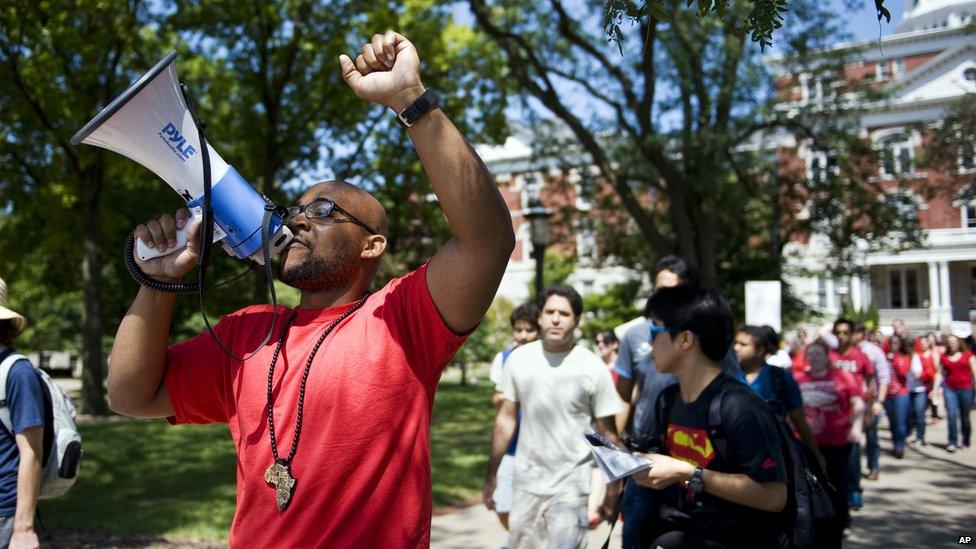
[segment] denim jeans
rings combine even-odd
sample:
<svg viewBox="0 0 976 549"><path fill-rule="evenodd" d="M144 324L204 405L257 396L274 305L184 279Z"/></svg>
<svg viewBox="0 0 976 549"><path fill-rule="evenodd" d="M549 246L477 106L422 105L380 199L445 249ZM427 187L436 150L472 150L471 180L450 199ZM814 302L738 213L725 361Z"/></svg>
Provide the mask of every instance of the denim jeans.
<svg viewBox="0 0 976 549"><path fill-rule="evenodd" d="M869 471L876 471L880 469L880 458L881 450L878 438L878 427L881 416L875 415L865 429L865 433L866 445L865 449L867 464Z"/></svg>
<svg viewBox="0 0 976 549"><path fill-rule="evenodd" d="M6 549L11 541L13 531L14 517L10 516L11 517L0 517L0 547Z"/></svg>
<svg viewBox="0 0 976 549"><path fill-rule="evenodd" d="M905 442L907 433L910 402L910 397L907 395L889 396L884 403L885 411L888 419L892 435L893 449L894 452L900 452L904 450Z"/></svg>
<svg viewBox="0 0 976 549"><path fill-rule="evenodd" d="M958 427L957 422L961 423L962 433L962 444L969 447L971 435L970 413L973 405L974 397L974 389L954 389L944 385L943 392L945 401L948 424L948 445L958 446Z"/></svg>
<svg viewBox="0 0 976 549"><path fill-rule="evenodd" d="M620 512L623 518L622 535L622 549L636 549L646 547L652 542L654 538L648 539L648 533L655 520L654 490L640 485L629 478L626 481L621 503Z"/></svg>
<svg viewBox="0 0 976 549"><path fill-rule="evenodd" d="M848 464L845 470L847 477L846 487L844 491L845 499L849 499L851 493L861 493L861 464L862 448L860 442L855 442L850 444L849 453Z"/></svg>
<svg viewBox="0 0 976 549"><path fill-rule="evenodd" d="M928 398L928 394L924 391L910 393L912 413L911 412L912 420L909 427L914 427L916 435L916 439L921 442L924 442L926 425L926 413Z"/></svg>

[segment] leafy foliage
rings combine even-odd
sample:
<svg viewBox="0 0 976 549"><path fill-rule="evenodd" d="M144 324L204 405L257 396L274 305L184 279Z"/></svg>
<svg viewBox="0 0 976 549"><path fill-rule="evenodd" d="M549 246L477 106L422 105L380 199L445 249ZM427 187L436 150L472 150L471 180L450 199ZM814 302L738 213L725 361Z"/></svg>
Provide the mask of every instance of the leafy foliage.
<svg viewBox="0 0 976 549"><path fill-rule="evenodd" d="M628 18L631 22L638 22L645 17L660 21L669 21L673 16L673 11L669 11L665 1L606 0L603 27L610 41L616 41L623 55L622 45L624 33L619 26ZM741 21L750 35L752 41L759 44L762 49L771 46L774 32L783 26L785 14L789 11L789 0L753 0L750 11ZM729 0L686 0L685 8L689 8L697 2L697 14L702 17L714 11L722 17L729 5ZM874 0L879 22L884 17L890 24L891 14L884 5L884 0ZM672 9L683 9L680 6Z"/></svg>
<svg viewBox="0 0 976 549"><path fill-rule="evenodd" d="M262 193L284 204L294 200L312 182L340 176L372 191L389 210L392 238L380 282L424 263L451 235L407 136L384 109L357 99L340 78L338 54L352 53L374 33L394 27L415 42L422 56L424 82L443 92L444 108L471 141L495 142L503 138L506 89L497 48L471 29L455 22L449 4L432 0L363 4L355 1L283 0L256 5L226 1L166 3L136 1L121 3L87 0L32 2L14 0L0 7L0 130L0 256L13 259L4 264L2 275L13 288L9 301L31 317L31 328L19 343L25 349L81 349L85 354L85 409L94 413L107 411L103 396L104 359L116 328L137 288L119 261L123 240L136 224L182 204L172 191L136 163L100 148L68 146L71 135L171 48L179 52L178 73L192 88L212 146ZM256 274L229 287L206 294L206 306L212 320L243 305L267 300L264 278ZM183 338L204 328L194 299L179 299L174 316L174 336ZM212 281L228 278L241 271L241 263L218 252L209 272ZM286 303L298 301L295 294L281 296Z"/></svg>
<svg viewBox="0 0 976 549"><path fill-rule="evenodd" d="M750 46L744 21L755 7L750 0L728 1L702 15L683 8L684 2L667 2L668 19L641 18L632 26L612 17L601 22L618 25L625 56L605 40L604 27L587 22L575 4L554 0L536 5L507 0L468 0L479 26L502 50L512 78L519 84L535 137L533 148L539 157L565 159L565 165L593 175L579 182L593 198L594 209L607 215L587 216L597 234L603 262L647 270L663 255L675 253L697 264L706 277L727 288L739 289L745 280L781 278L786 245L823 230L828 236L828 270L838 274L855 269L854 254L859 246L913 246L920 234L916 221L890 200L888 184L875 178L878 150L860 137L859 106L882 98L867 82L844 79L846 67L858 57L857 49L831 47L846 36L836 14L815 0L793 0L776 37L784 46L776 60L763 59L758 49ZM826 152L837 168L810 180L802 162L808 150ZM799 74L821 83L821 96L802 101ZM624 17L638 12L641 4L617 3ZM584 5L600 10L607 2L592 0ZM742 299L737 289L731 298Z"/></svg>
<svg viewBox="0 0 976 549"><path fill-rule="evenodd" d="M637 280L610 286L602 294L592 294L584 296L584 322L580 325L584 338L590 340L594 340L597 333L602 330L614 328L643 314L643 305L637 297L642 283Z"/></svg>
<svg viewBox="0 0 976 549"><path fill-rule="evenodd" d="M927 132L927 138L923 143L918 165L933 172L936 179L934 186L941 191L955 194L954 199L962 203L967 203L976 199L976 94L969 93L957 100L948 110L941 122L933 127L921 127L916 129Z"/></svg>

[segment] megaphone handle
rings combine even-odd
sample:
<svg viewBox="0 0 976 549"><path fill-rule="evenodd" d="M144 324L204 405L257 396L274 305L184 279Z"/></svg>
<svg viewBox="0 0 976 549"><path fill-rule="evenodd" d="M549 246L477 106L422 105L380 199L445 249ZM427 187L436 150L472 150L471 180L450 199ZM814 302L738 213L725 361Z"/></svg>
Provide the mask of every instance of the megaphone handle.
<svg viewBox="0 0 976 549"><path fill-rule="evenodd" d="M187 240L187 236L188 228L178 229L176 236L176 244L172 247L167 248L166 250L162 251L155 247L151 248L145 245L141 239L136 239L136 253L140 260L147 261L154 258L168 255L179 251L185 248Z"/></svg>
<svg viewBox="0 0 976 549"><path fill-rule="evenodd" d="M154 258L168 255L182 250L186 246L187 240L188 229L192 221L198 218L202 215L202 209L197 206L189 208L189 216L183 228L177 230L176 239L176 244L162 251L155 247L151 248L145 245L141 239L136 239L136 253L140 260L147 261Z"/></svg>

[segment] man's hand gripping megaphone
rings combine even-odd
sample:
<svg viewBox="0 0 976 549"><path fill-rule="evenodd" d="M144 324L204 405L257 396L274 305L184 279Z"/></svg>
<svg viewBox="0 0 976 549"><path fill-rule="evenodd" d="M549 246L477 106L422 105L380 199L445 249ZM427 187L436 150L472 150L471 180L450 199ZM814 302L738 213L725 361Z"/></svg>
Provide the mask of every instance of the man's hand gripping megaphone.
<svg viewBox="0 0 976 549"><path fill-rule="evenodd" d="M194 215L186 208L181 208L172 214L164 214L137 226L133 233L136 238L137 246L133 251L133 258L141 270L148 276L161 282L179 283L187 273L197 266L200 252L200 239L201 219L200 215ZM174 249L180 250L174 253Z"/></svg>

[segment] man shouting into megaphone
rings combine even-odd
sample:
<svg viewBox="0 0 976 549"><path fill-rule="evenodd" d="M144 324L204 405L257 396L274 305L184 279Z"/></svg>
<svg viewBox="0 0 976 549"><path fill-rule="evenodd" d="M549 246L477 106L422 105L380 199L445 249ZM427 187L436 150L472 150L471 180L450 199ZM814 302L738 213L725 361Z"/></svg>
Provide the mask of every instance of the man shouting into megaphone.
<svg viewBox="0 0 976 549"><path fill-rule="evenodd" d="M371 37L354 61L344 54L338 58L343 77L357 97L391 108L411 139L454 233L427 264L369 293L387 242L387 216L375 197L342 180L314 184L289 211L287 222L295 237L282 254L281 280L302 291L298 308L250 306L223 317L214 330L230 353L225 352L208 332L172 346L167 343L175 296L142 287L119 327L111 357L108 384L110 405L116 412L135 417L167 417L172 424L228 422L237 450L237 507L230 534L232 547L416 547L430 544L431 480L428 434L434 395L440 374L489 307L515 243L510 215L486 167L445 113L438 109L436 95L421 83L419 55L411 42L393 31ZM197 264L199 227L191 227L189 243L183 251L144 262L134 258L143 271L158 280L179 281ZM188 223L186 210L137 226L134 236L162 251L175 244L176 230ZM251 355L264 339L274 315L278 315L273 337Z"/></svg>

